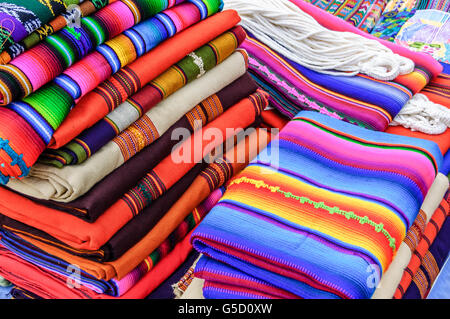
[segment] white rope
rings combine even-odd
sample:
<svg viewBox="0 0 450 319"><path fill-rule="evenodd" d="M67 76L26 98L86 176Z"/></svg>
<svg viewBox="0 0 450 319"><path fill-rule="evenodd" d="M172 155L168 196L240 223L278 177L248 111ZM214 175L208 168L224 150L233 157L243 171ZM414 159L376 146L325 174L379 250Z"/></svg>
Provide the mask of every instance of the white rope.
<svg viewBox="0 0 450 319"><path fill-rule="evenodd" d="M287 0L225 0L225 9L235 9L242 18L242 26L275 51L301 65L318 72L335 75L350 76L363 73L376 79L389 81L395 79L398 75L410 73L414 70L414 63L409 59L394 53L388 48L377 41L349 32L343 32L333 31L323 27L317 21L294 4Z"/></svg>
<svg viewBox="0 0 450 319"><path fill-rule="evenodd" d="M439 104L434 103L428 99L424 94L416 94L402 109L390 125L393 126L398 126L400 125L411 130L433 135L441 134L445 132L450 125L450 109L447 108Z"/></svg>

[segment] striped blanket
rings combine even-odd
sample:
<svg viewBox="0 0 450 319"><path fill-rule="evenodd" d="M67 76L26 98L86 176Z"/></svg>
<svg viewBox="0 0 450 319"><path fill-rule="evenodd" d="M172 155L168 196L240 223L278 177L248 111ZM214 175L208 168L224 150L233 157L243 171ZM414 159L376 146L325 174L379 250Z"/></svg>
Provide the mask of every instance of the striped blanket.
<svg viewBox="0 0 450 319"><path fill-rule="evenodd" d="M416 218L428 189L432 184L442 162L442 155L436 143L423 140L367 130L315 112L302 111L280 132L279 141L274 142L253 161L244 171L231 181L223 198L195 231L191 238L194 248L208 257L226 264L267 283L271 287L282 288L292 296L307 298L370 298L377 287L369 278L381 276L388 268L407 232Z"/></svg>

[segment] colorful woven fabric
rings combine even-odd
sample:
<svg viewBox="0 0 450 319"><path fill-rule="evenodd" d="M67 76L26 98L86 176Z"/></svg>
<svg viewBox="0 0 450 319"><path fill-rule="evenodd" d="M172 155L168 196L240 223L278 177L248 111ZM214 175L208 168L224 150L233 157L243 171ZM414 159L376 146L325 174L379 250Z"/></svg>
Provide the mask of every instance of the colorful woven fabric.
<svg viewBox="0 0 450 319"><path fill-rule="evenodd" d="M64 119L75 101L93 89L112 74L116 73L109 81L97 88L98 94L106 98L110 107L118 105L131 95L137 92L141 86L146 84L154 78L147 78L152 71L141 70L137 72L133 69L146 60L145 56L119 71L120 67L125 66L183 28L216 12L219 8L220 3L215 0L211 0L217 5L203 11L205 3L201 2L181 4L169 11L183 13L196 13L189 20L172 27L171 20L165 18L166 14L161 14L138 25L130 30L125 34L101 46L93 53L67 70L55 79L53 83L25 98L20 102L11 103L8 108L0 109L1 138L2 150L0 154L3 166L0 168L2 183L7 183L10 177L23 177L27 175L30 166L36 162L38 154L42 152L49 143L54 132ZM110 82L116 83L121 90L110 92L106 89ZM115 55L123 50L126 54ZM154 27L158 24L162 29ZM167 24L167 29L161 25ZM189 35L184 32L183 37ZM108 96L114 100L109 100Z"/></svg>
<svg viewBox="0 0 450 319"><path fill-rule="evenodd" d="M89 16L101 9L118 0L90 0L81 2L78 0L70 1L66 1L68 5L77 5L77 6L67 7L68 11L63 13L51 21L45 24L30 34L20 42L17 42L6 48L4 50L0 55L0 64L7 64L13 59L27 50L30 49L42 41L47 37L61 30L66 27L78 22L78 19Z"/></svg>
<svg viewBox="0 0 450 319"><path fill-rule="evenodd" d="M21 180L11 180L8 187L28 195L38 198L50 199L58 201L67 202L77 199L88 191L96 184L160 137L177 121L204 99L217 92L217 86L207 85L197 91L195 95L187 97L175 93L160 103L126 130L105 145L100 151L96 153L81 165L66 166L61 169L48 165L37 164L33 166L28 177ZM193 79L199 75L207 76L196 63L201 60L204 64L203 68L209 69L218 64L220 69L227 70L227 68L234 71L223 77L230 83L238 77L246 72L246 53L242 51L234 52L245 37L245 33L241 27L236 27L218 37L204 46L196 50L194 54L198 59L188 56L174 67L170 72L175 72L182 80L185 75ZM207 115L213 118L219 113L212 113ZM183 69L183 73L177 72ZM224 83L220 81L215 84Z"/></svg>
<svg viewBox="0 0 450 319"><path fill-rule="evenodd" d="M394 299L401 299L414 279L416 274L420 277L420 266L424 260L428 259L427 253L429 250L431 245L434 241L447 218L450 212L450 194L448 191L447 193L438 209L434 214L425 229L422 237L415 250L410 262L404 272L399 285L394 295ZM421 283L424 284L420 288L425 295L429 288L425 286L425 283ZM448 233L443 235L448 238ZM430 275L431 273L433 270L430 270Z"/></svg>
<svg viewBox="0 0 450 319"><path fill-rule="evenodd" d="M107 294L115 297L119 297L123 295L133 287L142 277L153 269L159 261L166 257L174 248L177 244L183 240L186 236L204 217L217 202L221 198L216 196L212 200L208 200L203 203L194 211L186 217L186 218L166 240L144 261L140 265L121 280L113 279L109 281L99 280L81 269L80 274L80 284L100 294ZM7 231L1 231L1 243L9 250L25 260L49 272L53 272L67 279L73 274L67 269L70 269L71 264L53 256L27 242L27 241Z"/></svg>
<svg viewBox="0 0 450 319"><path fill-rule="evenodd" d="M127 162L100 181L83 196L76 200L66 203L47 201L38 201L43 205L65 211L88 221L95 221L108 208L125 193L137 183L141 176L170 154L177 142L170 137L176 128L187 128L193 132L192 121L189 121L189 116L184 116L158 139ZM212 110L218 110L221 114L234 104L258 90L250 75L246 74L222 89L188 112L194 114L200 112L206 119L208 113L212 114ZM228 82L224 75L222 68L214 69L193 83L201 90L193 89L192 85L187 86L178 93L185 101L187 96L194 95L198 98L204 95L199 93L211 86L212 80L219 84L219 88ZM233 74L232 67L227 67L228 72ZM183 106L176 101L172 102L179 107ZM134 235L127 235L128 239ZM211 110L209 112L203 111L207 109ZM213 89L218 86L212 85Z"/></svg>
<svg viewBox="0 0 450 319"><path fill-rule="evenodd" d="M89 17L83 18L79 28L66 28L56 34L47 37L45 41L21 55L6 65L0 67L0 103L6 105L16 100L27 96L55 78L68 68L89 55L94 49L101 56L97 60L103 56L107 65L111 64L110 68L118 72L117 66L122 67L144 53L147 44L150 44L148 50L155 46L151 43L160 37L164 39L176 32L178 27L182 28L183 24L176 26L170 19L165 26L164 17L160 17L158 21L148 22L123 34L119 38L113 39L130 28L167 8L167 5L173 6L184 1L161 1L153 7L142 6L140 11L139 0L135 3L124 1L117 1ZM75 99L80 98L80 92L73 92L83 90L83 83L78 83L80 87L76 90L76 85L70 84L70 78L67 84L59 83ZM155 36L145 37L145 33L154 28ZM77 74L65 73L69 78ZM72 78L71 80L77 83L78 78ZM134 39L140 36L143 37L138 41ZM164 30L156 30L160 28Z"/></svg>
<svg viewBox="0 0 450 319"><path fill-rule="evenodd" d="M301 66L281 56L250 35L242 46L249 54L249 70L259 85L271 95L270 100L272 106L276 108L284 115L291 118L300 110L313 110L326 115L370 129L384 131L392 120L412 96L412 91L403 85L395 82L385 82L371 79L363 75L352 77L343 77L321 74Z"/></svg>
<svg viewBox="0 0 450 319"><path fill-rule="evenodd" d="M40 163L53 164L59 167L66 165L72 165L81 163L91 156L108 142L118 135L141 117L157 104L175 92L182 87L211 69L219 62L214 55L204 55L205 48L198 52L194 52L187 58L174 66L144 87L136 94L131 97L119 106L102 120L97 123L92 127L88 129L67 145L60 149L55 151L49 150L41 156ZM202 68L199 68L196 59L202 59ZM151 114L146 115L151 118Z"/></svg>
<svg viewBox="0 0 450 319"><path fill-rule="evenodd" d="M49 22L59 15L66 12L67 6L72 3L77 3L80 1L60 0L49 0L45 1L41 0L36 1L16 0L7 0L1 2L0 9L0 52L20 41L36 30Z"/></svg>
<svg viewBox="0 0 450 319"><path fill-rule="evenodd" d="M403 26L395 38L395 42L403 46L409 47L412 51L424 52L431 55L437 60L446 63L450 63L450 12L446 12L435 10L418 10Z"/></svg>
<svg viewBox="0 0 450 319"><path fill-rule="evenodd" d="M0 261L2 265L0 269L0 273L6 277L17 286L24 291L31 292L31 298L36 295L45 299L118 299L114 297L104 294L99 294L92 290L82 285L73 290L72 285L67 285L67 278L47 271L35 265L30 263L14 254L0 245ZM123 299L143 299L155 289L178 268L192 251L192 246L190 245L188 235L183 241L176 246L169 255L158 263L153 270L148 273L131 289L124 295L118 298ZM15 269L13 272L7 270Z"/></svg>
<svg viewBox="0 0 450 319"><path fill-rule="evenodd" d="M198 227L191 238L195 249L209 257L222 262L297 296L305 298L370 298L376 288L367 284L367 269L371 267L380 274L386 271L407 231L414 221L442 162L442 156L437 145L431 142L366 130L318 113L303 111L280 132L277 147L274 143L230 183L223 198ZM274 155L274 147L280 150Z"/></svg>
<svg viewBox="0 0 450 319"><path fill-rule="evenodd" d="M2 213L1 217L3 228L20 232L20 222L38 230L36 234L32 234L34 238L43 237L45 242L67 250L73 254L78 254L94 259L101 260L106 257L101 247L137 214L149 206L192 169L203 158L197 159L198 154L208 154L226 140L236 134L236 130L248 127L259 117L261 110L267 102L264 94L256 93L234 105L216 119L205 126L205 130L213 128L222 134L222 139L216 138L212 141L199 130L175 149L184 148L188 145L200 142L203 148L191 155L196 158L186 163L178 163L175 158L170 155L163 160L152 170L146 169L147 174L141 176L136 185L111 206L95 223L90 223L60 211L44 207L10 191L0 187L0 204ZM27 209L23 210L22 205L26 205ZM6 224L15 225L8 228ZM156 184L152 182L153 179L157 180ZM11 207L10 203L15 203Z"/></svg>
<svg viewBox="0 0 450 319"><path fill-rule="evenodd" d="M432 287L427 299L450 299L450 292L448 288L450 283L450 255L449 255L436 280Z"/></svg>
<svg viewBox="0 0 450 319"><path fill-rule="evenodd" d="M434 9L446 12L450 12L450 1L448 0L417 0L417 8L421 10L428 9Z"/></svg>
<svg viewBox="0 0 450 319"><path fill-rule="evenodd" d="M412 17L415 13L417 9L408 9L406 10L398 11L396 10L383 13L381 17L377 23L372 30L371 34L379 38L387 41L394 42L397 35L400 31L405 22Z"/></svg>
<svg viewBox="0 0 450 319"><path fill-rule="evenodd" d="M422 258L422 262L413 279L409 287L403 296L403 299L426 299L448 256L449 256L450 246L450 219L447 218L440 230L430 248Z"/></svg>
<svg viewBox="0 0 450 319"><path fill-rule="evenodd" d="M432 101L435 103L449 107L450 107L450 75L443 73L439 75L424 88L422 92L425 95Z"/></svg>
<svg viewBox="0 0 450 319"><path fill-rule="evenodd" d="M352 0L348 1L338 0L307 0L312 4L350 23L363 31L370 32L378 20L386 5L387 0Z"/></svg>
<svg viewBox="0 0 450 319"><path fill-rule="evenodd" d="M392 299L404 273L419 243L423 237L424 232L434 213L438 210L441 203L449 187L449 181L447 177L439 173L438 175L430 188L417 217L412 226L410 227L406 236L399 248L396 255L388 269L380 279L377 288L372 296L372 299Z"/></svg>

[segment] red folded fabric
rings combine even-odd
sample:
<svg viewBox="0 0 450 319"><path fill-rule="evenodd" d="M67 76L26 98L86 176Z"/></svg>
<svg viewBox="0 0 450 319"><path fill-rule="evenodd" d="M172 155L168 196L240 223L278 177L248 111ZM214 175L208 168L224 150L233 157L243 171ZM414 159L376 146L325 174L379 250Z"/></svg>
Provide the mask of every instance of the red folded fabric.
<svg viewBox="0 0 450 319"><path fill-rule="evenodd" d="M48 272L22 259L9 251L0 244L0 275L17 286L46 299L142 299L146 297L162 283L185 261L192 249L190 242L191 231L185 239L181 242L163 259L133 287L125 294L118 298L96 293L93 291L83 286L78 286L74 290L74 282Z"/></svg>

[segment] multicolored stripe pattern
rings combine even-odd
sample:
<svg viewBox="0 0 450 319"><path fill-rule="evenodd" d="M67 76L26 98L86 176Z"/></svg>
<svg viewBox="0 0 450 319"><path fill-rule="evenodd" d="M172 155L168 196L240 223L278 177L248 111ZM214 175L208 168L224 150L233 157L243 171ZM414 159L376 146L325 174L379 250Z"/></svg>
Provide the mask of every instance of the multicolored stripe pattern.
<svg viewBox="0 0 450 319"><path fill-rule="evenodd" d="M77 19L89 16L101 9L118 0L96 0L82 1L76 0L72 1L68 0L66 5L80 5L75 7L67 7L66 11L48 23L41 26L41 27L34 31L21 41L13 43L13 44L5 49L0 55L0 64L6 64L18 56L41 42L49 36L54 34L59 31L77 21Z"/></svg>
<svg viewBox="0 0 450 319"><path fill-rule="evenodd" d="M379 275L387 270L407 232L413 223L442 162L442 156L437 145L428 141L367 130L316 112L302 111L280 132L279 141L273 143L252 163L229 183L226 193L220 202L205 219L192 236L193 245L201 253L302 298L370 298L376 287L367 284L370 268Z"/></svg>
<svg viewBox="0 0 450 319"><path fill-rule="evenodd" d="M118 1L111 4L91 16L81 19L80 27L67 27L57 33L46 38L45 41L18 57L5 66L0 66L0 105L6 105L18 99L27 96L52 80L76 62L82 59L106 41L115 37L139 23L142 18L146 19L166 9L184 1L182 0L162 0L156 1L140 0L132 1ZM101 53L118 40L109 42L109 46L102 46L97 49ZM139 2L154 2L151 8L141 6ZM129 56L129 53L122 54L118 57L107 57L116 60L122 56ZM140 14L139 20L133 13L136 9Z"/></svg>
<svg viewBox="0 0 450 319"><path fill-rule="evenodd" d="M229 41L228 47L222 47L219 43L224 40L220 38L195 51L170 68L123 103L102 120L87 130L63 148L56 150L47 149L40 159L44 163L57 166L80 164L90 157L113 138L121 150L125 160L127 160L159 137L161 133L153 124L151 120L145 113L158 103L208 71L221 62L218 58L218 51L223 58L236 49L234 41ZM200 119L204 125L205 121L213 119L221 113L220 101L208 100L205 104L204 110L198 109L200 116L206 114ZM95 91L106 94L107 87L112 95L114 91L112 86L103 85ZM191 117L191 121L195 122L196 118L191 111L187 116ZM230 37L233 33L227 33L223 37ZM149 100L149 94L156 97ZM198 66L201 61L201 67Z"/></svg>
<svg viewBox="0 0 450 319"><path fill-rule="evenodd" d="M312 4L340 18L349 22L356 27L366 32L370 32L381 15L388 1L386 0L307 0Z"/></svg>
<svg viewBox="0 0 450 319"><path fill-rule="evenodd" d="M67 115L73 105L83 96L94 89L116 72L115 76L96 90L104 91L106 98L114 97L111 102L111 110L140 89L142 85L136 75L128 68L124 67L168 38L197 22L221 10L222 6L221 0L191 0L167 10L139 24L113 39L99 46L97 50L59 75L53 82L20 101L12 102L7 109L19 110L14 121L7 121L6 116L0 117L0 137L7 141L13 152L3 148L4 152L0 152L0 158L3 165L0 169L0 182L4 184L8 182L9 177L26 177L27 171L15 165L19 161L21 166L30 167L37 161L36 154L42 153L48 144L53 133L59 126ZM102 89L110 84L116 84L117 89L112 92ZM152 2L150 10L162 9L163 7ZM103 38L102 33L98 33L99 38ZM133 2L127 1L128 6ZM8 65L1 68L9 68ZM22 120L26 121L24 126Z"/></svg>
<svg viewBox="0 0 450 319"><path fill-rule="evenodd" d="M249 54L249 70L261 87L271 94L270 101L272 106L291 119L301 110L311 110L373 130L384 131L393 119L414 94L419 87L423 88L429 80L429 74L424 70L417 68L415 72L390 82L375 80L362 74L352 77L344 77L332 76L315 72L299 65L283 57L249 34L242 46Z"/></svg>

